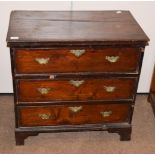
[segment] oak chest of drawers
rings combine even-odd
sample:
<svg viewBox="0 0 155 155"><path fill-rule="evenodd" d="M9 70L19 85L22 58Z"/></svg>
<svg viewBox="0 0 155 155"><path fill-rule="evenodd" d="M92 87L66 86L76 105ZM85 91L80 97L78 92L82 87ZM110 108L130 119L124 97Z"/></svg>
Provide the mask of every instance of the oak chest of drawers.
<svg viewBox="0 0 155 155"><path fill-rule="evenodd" d="M109 132L117 132L120 136L120 140L130 140L132 127L131 124L138 82L142 63L144 48L148 43L149 39L132 16L129 11L118 11L68 12L36 11L13 11L11 14L9 28L7 38L7 45L10 47L14 94L16 126L15 132L16 140L16 144L20 145L24 144L24 139L29 136L37 135L38 133L51 132L74 131L82 131L105 130Z"/></svg>

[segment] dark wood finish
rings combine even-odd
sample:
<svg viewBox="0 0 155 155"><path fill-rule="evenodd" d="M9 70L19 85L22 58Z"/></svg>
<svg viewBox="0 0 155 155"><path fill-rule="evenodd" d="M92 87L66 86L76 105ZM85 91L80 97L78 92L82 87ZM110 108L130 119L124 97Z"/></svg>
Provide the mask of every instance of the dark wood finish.
<svg viewBox="0 0 155 155"><path fill-rule="evenodd" d="M140 56L140 52L138 48L106 48L102 49L84 49L85 53L79 57L77 57L69 51L73 49L52 49L44 50L46 49L38 50L30 49L26 50L24 49L20 49L16 51L16 71L18 74L23 73L23 74L28 73L45 73L74 72L137 72L137 69ZM106 56L119 56L119 57L118 61L113 63L109 62L106 58ZM46 64L40 64L34 60L37 58L43 58L47 59L48 58L50 59L48 63ZM75 48L75 50L77 49L79 48Z"/></svg>
<svg viewBox="0 0 155 155"><path fill-rule="evenodd" d="M154 64L153 74L152 75L152 79L150 87L150 91L148 96L148 100L151 104L153 111L155 117L155 66Z"/></svg>
<svg viewBox="0 0 155 155"><path fill-rule="evenodd" d="M154 97L153 97L155 94L155 64L154 67L152 74L152 78L150 86L150 89L148 97L148 100L151 104L155 104L151 101L154 101ZM152 108L155 106L153 105L152 105L153 107Z"/></svg>
<svg viewBox="0 0 155 155"><path fill-rule="evenodd" d="M154 68L152 78L150 90L151 93L155 93L155 65Z"/></svg>
<svg viewBox="0 0 155 155"><path fill-rule="evenodd" d="M63 126L55 126L57 127L52 126L52 127L47 126L41 127L35 127L35 131L33 127L20 128L16 128L15 132L16 138L16 144L19 145L24 145L24 140L29 136L35 136L39 134L40 133L45 133L49 132L53 133L58 132L72 132L93 131L108 131L110 133L118 133L120 136L120 140L123 141L129 141L131 137L131 131L132 129L130 124L126 123L107 123L103 125L101 124L87 124L80 126L82 125L71 126L73 125L68 125L67 127L62 125Z"/></svg>
<svg viewBox="0 0 155 155"><path fill-rule="evenodd" d="M43 102L56 100L63 101L67 100L67 101L71 100L75 101L80 100L82 101L87 100L110 100L129 99L133 99L135 87L137 80L136 78L110 78L106 79L78 79L78 81L82 81L84 82L78 87L75 86L71 83L73 79L63 80L19 80L18 90L17 90L19 94L18 101L21 102L36 102L41 101ZM43 94L38 90L41 89L45 89L49 89L49 90L47 94ZM114 87L114 91L113 92L109 92L107 91L108 87ZM75 78L74 81L77 81Z"/></svg>
<svg viewBox="0 0 155 155"><path fill-rule="evenodd" d="M132 16L129 11L87 11L64 12L59 11L55 12L47 11L13 11L11 14L7 38L7 45L10 47L14 94L16 125L15 133L17 145L23 145L25 139L29 136L41 133L52 132L87 131L107 131L111 133L118 133L122 141L131 139L131 134L132 128L131 124L134 107L135 99L141 68L145 46L148 45L149 39ZM50 87L55 88L53 91L40 95L35 89L39 87L46 88ZM87 81L77 88L69 84L68 80L84 80ZM104 92L103 87L108 84L110 86L116 85L118 89L110 93ZM84 54L79 57L75 57L69 50L86 50ZM35 58L47 58L50 57L47 64L40 65L36 62ZM118 62L113 63L107 62L106 56L119 56ZM102 110L104 118L101 117L100 111ZM69 109L70 106L73 112L73 114Z"/></svg>
<svg viewBox="0 0 155 155"><path fill-rule="evenodd" d="M127 122L129 118L128 118L130 110L130 105L128 104L101 104L99 105L85 105L65 106L48 106L40 107L42 106L34 107L20 107L19 110L19 118L20 116L19 126L23 127L40 126L60 125L68 125L89 124L104 123L108 122L109 123L116 122L114 123L123 122ZM40 115L44 115L42 114L49 115L50 115L48 119L42 119ZM71 108L81 108L79 111L75 112L70 109ZM100 113L104 113L102 112L109 113L111 113L106 115L108 116L104 116Z"/></svg>
<svg viewBox="0 0 155 155"><path fill-rule="evenodd" d="M154 93L150 93L148 97L148 100L151 104L154 115L155 117L155 94Z"/></svg>
<svg viewBox="0 0 155 155"><path fill-rule="evenodd" d="M25 139L30 136L37 136L38 134L39 133L32 132L28 132L24 133L26 132L22 132L18 133L20 132L15 132L16 144L17 145L24 145L24 139Z"/></svg>
<svg viewBox="0 0 155 155"><path fill-rule="evenodd" d="M123 128L115 129L111 129L107 132L112 133L118 133L120 136L120 141L127 141L131 140L131 136L132 128L130 127L128 128Z"/></svg>
<svg viewBox="0 0 155 155"><path fill-rule="evenodd" d="M7 40L8 46L14 46L19 43L22 45L24 41L25 46L30 46L31 44L35 47L37 42L39 46L42 45L41 42L45 44L49 42L52 44L56 42L57 43L63 43L67 42L67 44L72 44L75 42L96 42L96 44L99 42L105 43L111 41L112 41L116 44L120 44L122 42L129 42L132 44L136 43L137 41L142 44L146 44L149 39L140 27L132 16L129 11L123 11L120 13L116 11L101 11L91 12L81 11L69 12L65 11L61 12L41 11L12 11L11 16L8 33ZM11 39L11 37L20 37L17 39Z"/></svg>

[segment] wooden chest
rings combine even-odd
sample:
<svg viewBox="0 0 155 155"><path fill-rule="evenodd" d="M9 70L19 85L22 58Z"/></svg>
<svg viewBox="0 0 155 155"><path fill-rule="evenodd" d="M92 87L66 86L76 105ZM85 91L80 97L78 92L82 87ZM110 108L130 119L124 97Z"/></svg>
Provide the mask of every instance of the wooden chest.
<svg viewBox="0 0 155 155"><path fill-rule="evenodd" d="M7 44L10 49L13 81L16 125L15 133L17 145L23 145L25 137L36 135L39 133L50 132L75 131L82 131L105 130L109 132L117 132L120 136L120 140L130 140L132 127L131 123L137 88L143 56L144 48L148 43L149 39L132 16L129 11L112 11L64 12L58 11L54 12L50 11L13 11L11 14L9 28L7 38Z"/></svg>

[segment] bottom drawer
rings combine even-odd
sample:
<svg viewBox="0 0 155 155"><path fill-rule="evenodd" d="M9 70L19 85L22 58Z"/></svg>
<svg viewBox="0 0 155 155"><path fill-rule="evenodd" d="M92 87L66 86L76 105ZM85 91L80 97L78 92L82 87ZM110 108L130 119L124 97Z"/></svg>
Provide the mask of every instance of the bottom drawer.
<svg viewBox="0 0 155 155"><path fill-rule="evenodd" d="M64 105L50 106L36 106L38 107L32 106L18 107L19 121L19 126L23 127L36 126L41 126L62 125L75 125L86 124L107 123L113 123L124 122L128 121L129 116L131 108L132 107L128 104L101 104L97 105L84 105L68 106Z"/></svg>

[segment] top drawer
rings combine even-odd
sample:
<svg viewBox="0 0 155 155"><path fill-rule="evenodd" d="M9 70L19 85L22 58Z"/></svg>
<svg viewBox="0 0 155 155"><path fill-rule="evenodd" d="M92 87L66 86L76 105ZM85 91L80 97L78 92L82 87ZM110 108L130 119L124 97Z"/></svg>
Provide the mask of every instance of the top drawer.
<svg viewBox="0 0 155 155"><path fill-rule="evenodd" d="M87 49L20 49L16 50L15 60L16 66L16 73L20 74L51 73L61 73L61 72L65 73L86 72L111 72L118 73L125 72L136 73L137 71L140 58L140 53L138 49L139 48L115 48L93 49L89 48Z"/></svg>

